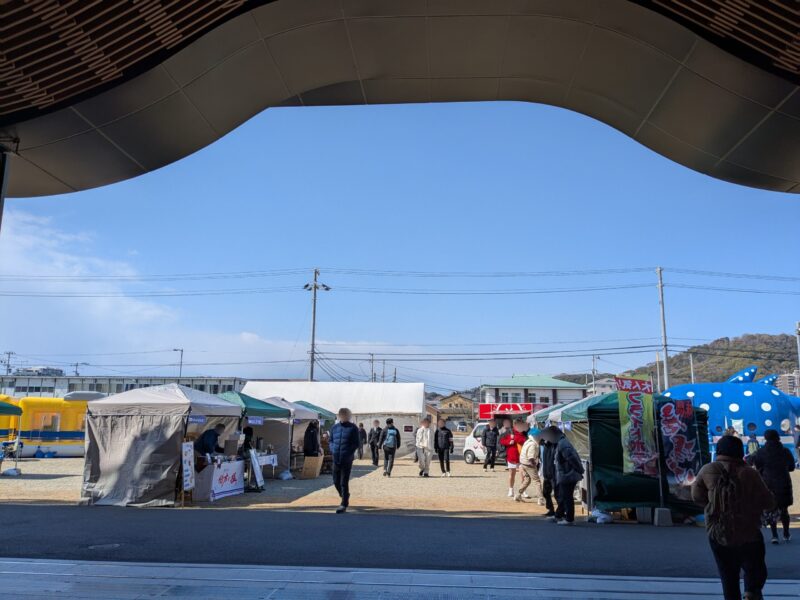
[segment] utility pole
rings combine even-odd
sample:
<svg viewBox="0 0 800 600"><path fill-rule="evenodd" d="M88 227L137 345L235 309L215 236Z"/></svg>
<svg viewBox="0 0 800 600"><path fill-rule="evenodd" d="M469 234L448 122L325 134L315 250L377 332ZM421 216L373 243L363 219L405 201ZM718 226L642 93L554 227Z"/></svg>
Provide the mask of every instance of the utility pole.
<svg viewBox="0 0 800 600"><path fill-rule="evenodd" d="M796 395L800 398L800 320L796 324L796 334L798 361L798 377L795 378L795 383Z"/></svg>
<svg viewBox="0 0 800 600"><path fill-rule="evenodd" d="M88 363L84 362L77 362L72 364L74 368L74 376L80 376L79 369L80 366L88 366Z"/></svg>
<svg viewBox="0 0 800 600"><path fill-rule="evenodd" d="M316 333L316 316L317 290L330 291L330 287L318 281L320 272L318 268L315 268L313 274L313 282L305 285L303 289L312 291L312 313L311 336L310 357L309 376L308 381L314 381L314 371L316 355L315 341Z"/></svg>
<svg viewBox="0 0 800 600"><path fill-rule="evenodd" d="M6 367L6 375L10 375L11 373L11 356L15 355L15 352L11 351L7 351L3 353L6 355L5 365Z"/></svg>
<svg viewBox="0 0 800 600"><path fill-rule="evenodd" d="M657 389L660 393L662 391L661 384L661 374L659 362L660 362L660 357L659 352L656 352L656 367L657 385Z"/></svg>
<svg viewBox="0 0 800 600"><path fill-rule="evenodd" d="M395 367L394 369L393 382L396 383L397 381L397 368Z"/></svg>
<svg viewBox="0 0 800 600"><path fill-rule="evenodd" d="M384 359L382 362L382 376L381 381L384 382L385 382L385 368L386 364Z"/></svg>
<svg viewBox="0 0 800 600"><path fill-rule="evenodd" d="M689 352L690 371L691 379L691 383L695 383L695 377L693 359L693 354Z"/></svg>
<svg viewBox="0 0 800 600"><path fill-rule="evenodd" d="M596 395L596 364L597 356L593 354L592 359L592 395Z"/></svg>
<svg viewBox="0 0 800 600"><path fill-rule="evenodd" d="M173 350L174 352L178 352L180 353L179 374L179 380L182 376L182 371L183 361L184 349L182 348L174 348Z"/></svg>
<svg viewBox="0 0 800 600"><path fill-rule="evenodd" d="M370 380L371 382L375 382L374 358L374 354L370 353L370 363L371 373Z"/></svg>
<svg viewBox="0 0 800 600"><path fill-rule="evenodd" d="M663 271L662 267L657 267L658 286L662 336L662 349L664 357L663 364L663 375L664 389L670 388L669 380L668 357L668 347L666 323L665 311L664 292L663 277L662 273Z"/></svg>

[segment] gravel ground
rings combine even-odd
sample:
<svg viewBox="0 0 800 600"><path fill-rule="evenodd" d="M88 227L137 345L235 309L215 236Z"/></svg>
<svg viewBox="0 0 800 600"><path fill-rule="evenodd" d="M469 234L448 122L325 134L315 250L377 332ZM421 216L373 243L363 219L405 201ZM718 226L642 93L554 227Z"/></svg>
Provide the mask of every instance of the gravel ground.
<svg viewBox="0 0 800 600"><path fill-rule="evenodd" d="M417 465L408 457L396 461L392 478L382 477L382 468L374 468L368 460L355 461L351 482L351 507L354 512L385 512L474 517L479 516L518 516L544 513L544 509L531 501L517 503L507 497L507 473L501 466L493 473L484 472L481 465L468 465L455 455L451 465L452 478L441 478L438 463L433 464L430 478L419 478ZM19 462L23 474L20 478L0 477L0 503L73 504L78 501L83 467L83 458L65 459L29 459ZM219 509L232 508L246 508L315 511L327 511L338 504L338 497L328 474L317 479L282 481L268 479L265 491L228 498L213 504L197 503L194 507ZM800 471L793 474L796 499L800 500ZM800 501L792 507L793 514L800 514Z"/></svg>

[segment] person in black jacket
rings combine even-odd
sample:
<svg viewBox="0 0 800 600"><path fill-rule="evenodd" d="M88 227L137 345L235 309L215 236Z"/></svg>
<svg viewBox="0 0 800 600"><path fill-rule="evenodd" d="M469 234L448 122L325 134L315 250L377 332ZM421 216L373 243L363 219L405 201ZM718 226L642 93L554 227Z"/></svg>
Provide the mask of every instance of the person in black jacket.
<svg viewBox="0 0 800 600"><path fill-rule="evenodd" d="M379 441L382 433L382 429L378 420L374 420L373 425L368 434L367 442L370 447L372 462L373 466L378 466L379 462Z"/></svg>
<svg viewBox="0 0 800 600"><path fill-rule="evenodd" d="M304 455L308 457L316 457L320 455L320 435L317 421L311 421L308 426L304 434L303 451Z"/></svg>
<svg viewBox="0 0 800 600"><path fill-rule="evenodd" d="M442 477L450 477L450 455L454 450L453 436L451 430L447 428L445 420L439 418L438 423L438 427L434 435L434 449L438 456L442 473Z"/></svg>
<svg viewBox="0 0 800 600"><path fill-rule="evenodd" d="M547 511L544 517L550 518L555 516L555 508L552 495L553 496L555 484L555 444L547 440L543 440L542 457L542 494L544 498Z"/></svg>
<svg viewBox="0 0 800 600"><path fill-rule="evenodd" d="M206 430L194 443L194 450L200 455L219 453L224 453L224 449L218 445L219 438L224 432L225 426L221 424L217 424L213 429Z"/></svg>
<svg viewBox="0 0 800 600"><path fill-rule="evenodd" d="M359 429L359 445L357 454L359 460L363 459L364 450L364 446L367 442L367 433L364 427L363 423L359 423L358 427Z"/></svg>
<svg viewBox="0 0 800 600"><path fill-rule="evenodd" d="M351 422L352 414L348 408L340 408L337 415L338 420L330 430L330 447L333 460L333 478L335 487L341 498L341 504L336 510L337 515L346 512L349 502L350 495L349 488L349 481L355 454L360 443L360 438L357 426Z"/></svg>
<svg viewBox="0 0 800 600"><path fill-rule="evenodd" d="M793 491L791 477L789 473L795 469L795 462L790 450L782 445L778 431L769 429L764 432L765 445L748 458L749 462L757 469L769 489L775 497L775 509L766 513L772 534L771 544L778 544L777 520L781 520L784 541L788 542L791 538L790 531L790 520L788 509L793 503Z"/></svg>
<svg viewBox="0 0 800 600"><path fill-rule="evenodd" d="M497 458L497 448L500 435L499 430L494 419L490 419L482 434L481 442L486 455L484 461L483 469L486 471L488 468L494 471L496 456Z"/></svg>
<svg viewBox="0 0 800 600"><path fill-rule="evenodd" d="M391 476L396 451L400 446L400 435L399 431L393 424L393 418L386 418L386 426L382 431L380 435L378 447L383 449L384 455L384 476L392 477Z"/></svg>

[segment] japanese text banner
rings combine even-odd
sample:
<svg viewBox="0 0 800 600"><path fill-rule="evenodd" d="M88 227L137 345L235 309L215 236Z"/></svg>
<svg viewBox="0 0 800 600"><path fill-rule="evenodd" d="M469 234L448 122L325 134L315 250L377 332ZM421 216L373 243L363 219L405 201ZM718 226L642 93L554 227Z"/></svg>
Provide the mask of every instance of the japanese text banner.
<svg viewBox="0 0 800 600"><path fill-rule="evenodd" d="M623 456L623 473L636 473L656 477L658 476L658 455L655 439L655 426L652 381L648 377L615 377L618 391L619 411Z"/></svg>

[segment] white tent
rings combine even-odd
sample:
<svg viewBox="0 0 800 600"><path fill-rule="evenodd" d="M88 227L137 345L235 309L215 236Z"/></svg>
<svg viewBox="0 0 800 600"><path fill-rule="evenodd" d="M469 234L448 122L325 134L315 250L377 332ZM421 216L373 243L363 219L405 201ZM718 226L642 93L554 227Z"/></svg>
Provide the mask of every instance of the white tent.
<svg viewBox="0 0 800 600"><path fill-rule="evenodd" d="M174 504L181 457L181 444L187 435L198 435L219 423L225 425L224 440L235 431L242 413L241 407L209 394L175 384L136 389L89 402L87 411L85 468L81 495L83 503L100 505L141 506L162 506Z"/></svg>
<svg viewBox="0 0 800 600"><path fill-rule="evenodd" d="M318 413L306 407L296 404L276 395L262 395L256 390L248 390L246 385L242 393L276 406L290 411L289 419L273 418L264 418L263 424L254 428L258 437L263 436L266 442L273 446L278 462L275 472L280 473L290 469L292 448L301 450L306 430L310 422L320 419Z"/></svg>
<svg viewBox="0 0 800 600"><path fill-rule="evenodd" d="M378 419L383 427L386 417L392 417L401 435L401 447L398 453L402 455L413 450L413 436L420 419L425 415L424 390L424 383L322 382L294 381L248 381L243 390L244 393L259 399L265 399L275 396L287 400L291 403L303 400L334 413L343 407L349 408L354 416L354 420L364 422L365 428L370 429L372 420Z"/></svg>

